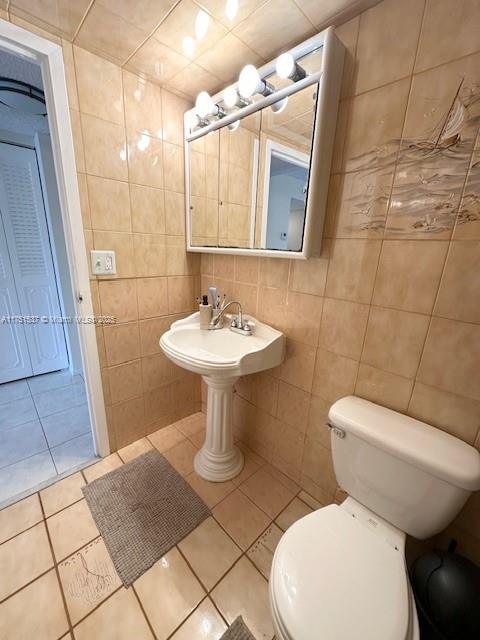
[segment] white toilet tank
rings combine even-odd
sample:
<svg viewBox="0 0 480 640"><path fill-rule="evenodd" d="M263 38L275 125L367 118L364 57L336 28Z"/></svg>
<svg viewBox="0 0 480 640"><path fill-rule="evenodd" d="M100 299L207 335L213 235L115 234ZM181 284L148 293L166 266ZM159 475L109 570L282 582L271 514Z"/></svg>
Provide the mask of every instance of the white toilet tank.
<svg viewBox="0 0 480 640"><path fill-rule="evenodd" d="M337 480L342 489L366 507L401 530L419 539L427 538L443 530L456 516L472 492L480 489L480 453L470 445L446 433L427 424L357 397L350 396L341 399L333 404L329 412L329 423L332 428L331 437L333 461Z"/></svg>

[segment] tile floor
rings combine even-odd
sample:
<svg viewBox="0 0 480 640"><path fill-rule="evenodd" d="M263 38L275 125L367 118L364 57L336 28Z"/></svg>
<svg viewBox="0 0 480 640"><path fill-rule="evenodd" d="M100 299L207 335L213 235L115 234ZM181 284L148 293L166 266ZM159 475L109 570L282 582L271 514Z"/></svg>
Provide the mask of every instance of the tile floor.
<svg viewBox="0 0 480 640"><path fill-rule="evenodd" d="M274 549L283 532L296 520L321 505L261 458L241 445L246 457L245 470L234 481L216 484L204 481L193 472L193 458L202 441L205 422L203 414L195 414L134 443L97 463L61 480L0 512L0 639L5 640L56 640L62 638L73 640L218 640L231 622L241 613L257 640L272 640L274 633L269 610L267 582ZM197 491L212 510L212 515L145 573L128 590L122 586L82 495L81 486L149 450L153 446L157 447Z"/></svg>
<svg viewBox="0 0 480 640"><path fill-rule="evenodd" d="M84 383L82 376L71 376L69 372L60 371L0 385L0 505L16 496L34 488L51 479L95 458Z"/></svg>

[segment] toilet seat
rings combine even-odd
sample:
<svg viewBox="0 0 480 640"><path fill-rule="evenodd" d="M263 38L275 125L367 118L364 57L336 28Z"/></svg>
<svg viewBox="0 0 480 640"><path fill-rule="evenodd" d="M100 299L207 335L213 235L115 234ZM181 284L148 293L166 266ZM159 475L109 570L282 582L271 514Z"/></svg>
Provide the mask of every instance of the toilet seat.
<svg viewBox="0 0 480 640"><path fill-rule="evenodd" d="M363 521L341 506L331 505L302 518L289 528L277 546L272 566L270 582L270 598L277 634L281 640L390 640L410 640L417 637L418 627L415 608L406 572L403 543L397 545L398 537L386 535L381 522L371 518Z"/></svg>

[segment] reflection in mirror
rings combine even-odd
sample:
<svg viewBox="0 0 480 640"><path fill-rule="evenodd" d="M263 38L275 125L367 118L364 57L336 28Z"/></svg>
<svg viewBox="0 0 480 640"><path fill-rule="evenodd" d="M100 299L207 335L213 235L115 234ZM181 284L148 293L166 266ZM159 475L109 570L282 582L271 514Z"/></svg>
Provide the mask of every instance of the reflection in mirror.
<svg viewBox="0 0 480 640"><path fill-rule="evenodd" d="M221 129L220 140L219 214L218 245L224 247L237 247L244 248L253 246L253 240L259 142L259 131L260 113L258 112L240 120L236 129L225 127Z"/></svg>
<svg viewBox="0 0 480 640"><path fill-rule="evenodd" d="M308 87L289 97L280 110L263 109L261 119L259 174L255 236L255 247L262 249L297 251L302 251L305 221L310 163L316 108L317 84Z"/></svg>
<svg viewBox="0 0 480 640"><path fill-rule="evenodd" d="M218 241L219 209L219 147L220 131L217 130L190 143L190 204L191 222L192 244L199 246L216 246Z"/></svg>

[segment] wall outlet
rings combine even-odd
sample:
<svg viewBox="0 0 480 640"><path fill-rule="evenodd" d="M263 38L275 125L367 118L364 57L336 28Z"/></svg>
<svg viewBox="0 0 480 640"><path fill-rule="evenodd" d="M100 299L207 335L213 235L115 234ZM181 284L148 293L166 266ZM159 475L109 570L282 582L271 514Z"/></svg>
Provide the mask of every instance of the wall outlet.
<svg viewBox="0 0 480 640"><path fill-rule="evenodd" d="M92 275L116 275L116 266L115 251L96 251L94 250L90 252L91 258Z"/></svg>

